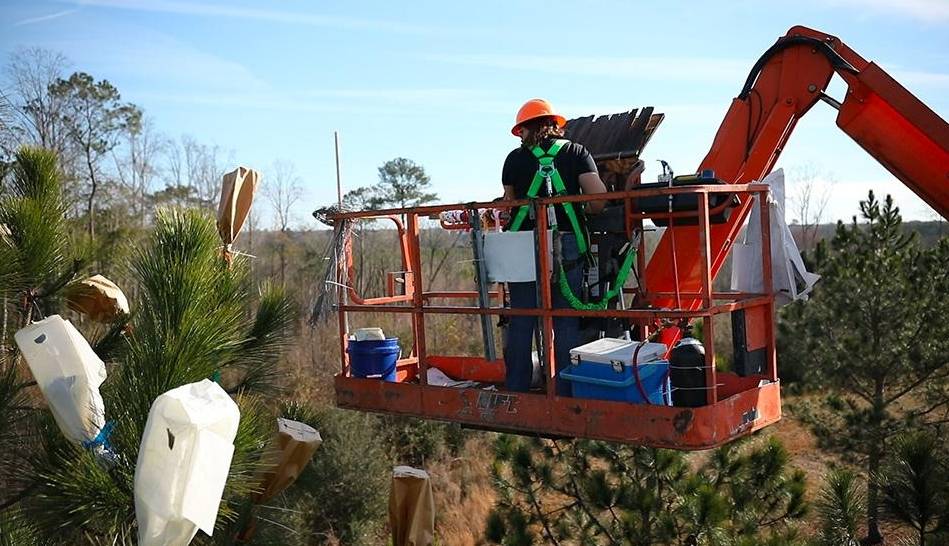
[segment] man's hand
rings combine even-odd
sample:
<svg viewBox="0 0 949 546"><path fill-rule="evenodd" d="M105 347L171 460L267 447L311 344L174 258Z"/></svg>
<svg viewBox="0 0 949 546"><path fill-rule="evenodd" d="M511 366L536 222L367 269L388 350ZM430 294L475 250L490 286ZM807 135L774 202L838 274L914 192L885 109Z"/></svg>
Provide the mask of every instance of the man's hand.
<svg viewBox="0 0 949 546"><path fill-rule="evenodd" d="M641 182L641 176L645 169L645 164L643 160L638 160L626 177L624 188L627 191L640 184Z"/></svg>

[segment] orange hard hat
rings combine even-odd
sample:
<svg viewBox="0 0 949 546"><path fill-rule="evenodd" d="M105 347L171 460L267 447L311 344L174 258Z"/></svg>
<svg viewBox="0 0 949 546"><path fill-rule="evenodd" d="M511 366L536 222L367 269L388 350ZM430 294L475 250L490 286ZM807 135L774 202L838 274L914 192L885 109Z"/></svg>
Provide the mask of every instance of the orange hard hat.
<svg viewBox="0 0 949 546"><path fill-rule="evenodd" d="M528 101L518 110L515 124L511 131L513 135L520 136L520 128L523 123L530 120L542 117L553 117L559 127L566 125L567 121L562 115L556 113L554 109L550 103L543 99L532 99Z"/></svg>

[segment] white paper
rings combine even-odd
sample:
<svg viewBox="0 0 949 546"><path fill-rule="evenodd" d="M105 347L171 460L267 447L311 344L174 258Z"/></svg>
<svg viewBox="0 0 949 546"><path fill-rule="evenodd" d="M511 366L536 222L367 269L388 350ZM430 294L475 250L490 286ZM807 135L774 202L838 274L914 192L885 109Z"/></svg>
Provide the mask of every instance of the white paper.
<svg viewBox="0 0 949 546"><path fill-rule="evenodd" d="M461 388L475 387L479 385L476 381L466 380L454 380L449 377L439 369L434 367L429 367L427 370L427 385Z"/></svg>

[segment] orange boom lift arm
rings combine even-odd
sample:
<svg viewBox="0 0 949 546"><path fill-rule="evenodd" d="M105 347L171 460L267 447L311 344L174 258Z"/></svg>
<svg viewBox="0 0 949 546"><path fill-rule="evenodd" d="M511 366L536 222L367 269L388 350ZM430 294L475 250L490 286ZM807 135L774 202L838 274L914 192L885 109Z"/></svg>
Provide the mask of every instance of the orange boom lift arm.
<svg viewBox="0 0 949 546"><path fill-rule="evenodd" d="M759 59L723 121L700 170L713 170L716 176L683 177L680 185L637 185L605 194L543 197L532 200L437 205L377 211L339 212L329 215L344 241L345 258L337 263L335 288L338 294L341 369L334 381L338 407L456 422L470 427L551 437L587 438L677 449L705 449L721 445L777 422L781 418L780 392L775 353L768 185L751 183L771 172L797 121L820 100L838 109L837 125L945 217L949 214L949 125L873 63L869 63L832 36L795 26ZM683 384L674 388L704 391L704 401L673 404L633 404L617 400L557 395L552 322L558 317L588 317L623 320L639 328L643 338L654 332L652 326L702 321L705 347L702 386ZM478 290L431 290L422 276L422 255L419 244L422 219L448 212L466 220L442 225L471 227L476 238L482 211L531 205L535 212L536 269L541 303L536 309L512 309L503 305L503 290L489 291L481 281ZM628 237L646 221L669 226L647 264L645 240L638 237L638 287L623 292L634 295L632 306L592 310L553 308L547 206L602 199L614 201L623 226L609 229ZM503 380L504 363L494 358L436 354L436 346L426 344L426 332L439 327L435 315L480 317L483 325L494 315L532 316L541 322L546 393L489 391L476 386L429 383L429 371L436 367L451 379L495 384ZM360 298L349 280L355 278L347 221L382 219L396 220L402 252L401 291L391 274L385 297ZM356 372L349 356L348 313L398 315L412 327L402 342L407 354L395 362L395 381L367 380L368 372ZM761 293L713 290L713 281L753 206L759 207L762 236ZM575 119L573 140L594 148L630 136L636 158L662 116L625 114ZM714 317L731 312L736 344L732 371L718 371L715 366ZM621 153L600 156L619 180L636 180ZM849 90L841 103L824 93L835 73L845 81ZM671 348L680 334L677 327L660 329L661 340Z"/></svg>
<svg viewBox="0 0 949 546"><path fill-rule="evenodd" d="M754 66L740 93L733 101L699 170L712 169L718 178L728 183L741 184L763 179L773 169L797 122L820 100L839 110L837 125L886 168L944 217L949 217L949 125L877 65L864 59L835 37L803 26L795 26L764 53ZM694 293L700 289L701 274L698 230L696 226L676 226L664 234L652 259L647 266L647 299L656 307L675 307L675 301L667 297L649 297L649 293L669 293L675 290ZM726 222L712 226L709 242L713 278L718 273L751 209L751 203L747 200L738 205ZM764 332L755 332L755 325L764 323L749 313L746 317L747 351L765 346ZM842 103L824 93L834 73L849 85ZM662 334L665 342L670 343L679 336L678 329L670 328ZM696 309L702 302L690 299L682 302L682 309ZM678 277L662 273L678 271Z"/></svg>

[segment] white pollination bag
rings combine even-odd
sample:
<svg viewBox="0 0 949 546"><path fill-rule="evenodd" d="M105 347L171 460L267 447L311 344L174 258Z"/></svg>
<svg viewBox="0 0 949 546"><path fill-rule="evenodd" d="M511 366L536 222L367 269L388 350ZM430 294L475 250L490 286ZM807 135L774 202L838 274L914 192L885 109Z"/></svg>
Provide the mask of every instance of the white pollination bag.
<svg viewBox="0 0 949 546"><path fill-rule="evenodd" d="M234 450L233 444L240 417L238 406L218 384L207 379L170 390L157 398L150 409L139 452L134 481L135 506L138 525L139 546L186 546L200 529L208 535L212 534Z"/></svg>
<svg viewBox="0 0 949 546"><path fill-rule="evenodd" d="M48 404L58 426L67 438L76 442L88 441L95 438L105 423L105 410L99 388L106 378L106 370L103 362L71 323L57 315L52 316L31 324L16 332L15 340Z"/></svg>
<svg viewBox="0 0 949 546"><path fill-rule="evenodd" d="M785 220L784 208L785 182L783 170L778 169L764 178L761 182L770 186L769 199L773 290L775 295L775 306L781 306L798 299L805 299L819 279L819 275L807 271L790 229ZM761 259L762 253L762 237L760 207L756 196L742 240L732 248L732 273L731 288L742 292L755 293L764 293Z"/></svg>

